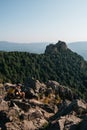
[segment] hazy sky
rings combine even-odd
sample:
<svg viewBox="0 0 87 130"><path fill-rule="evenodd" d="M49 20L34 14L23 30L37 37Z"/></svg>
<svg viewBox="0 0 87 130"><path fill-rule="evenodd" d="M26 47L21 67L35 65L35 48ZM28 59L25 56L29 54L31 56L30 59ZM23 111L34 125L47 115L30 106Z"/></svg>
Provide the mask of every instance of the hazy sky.
<svg viewBox="0 0 87 130"><path fill-rule="evenodd" d="M67 42L80 41L87 41L87 0L0 0L0 41L4 41L23 42L41 42L45 41L50 42L57 42L58 40L62 40Z"/></svg>

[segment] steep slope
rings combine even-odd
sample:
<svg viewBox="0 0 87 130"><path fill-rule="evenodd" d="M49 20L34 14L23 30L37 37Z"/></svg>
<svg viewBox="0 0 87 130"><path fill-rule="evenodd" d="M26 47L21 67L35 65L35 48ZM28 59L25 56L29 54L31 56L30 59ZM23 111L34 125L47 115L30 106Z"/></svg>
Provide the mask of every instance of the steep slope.
<svg viewBox="0 0 87 130"><path fill-rule="evenodd" d="M1 82L7 82L5 81L16 82L20 82L24 83L28 82L29 77L32 77L41 81L43 81L45 82L49 80L53 80L57 81L63 85L65 85L69 86L81 96L81 97L86 98L87 96L87 62L79 55L73 52L69 49L67 47L66 43L60 41L54 45L51 45L47 46L47 47L44 54L36 55L38 54L32 54L25 52L0 52L0 76Z"/></svg>
<svg viewBox="0 0 87 130"><path fill-rule="evenodd" d="M68 46L72 51L76 52L84 57L85 60L87 60L87 42L85 41L81 42L77 42L69 43Z"/></svg>

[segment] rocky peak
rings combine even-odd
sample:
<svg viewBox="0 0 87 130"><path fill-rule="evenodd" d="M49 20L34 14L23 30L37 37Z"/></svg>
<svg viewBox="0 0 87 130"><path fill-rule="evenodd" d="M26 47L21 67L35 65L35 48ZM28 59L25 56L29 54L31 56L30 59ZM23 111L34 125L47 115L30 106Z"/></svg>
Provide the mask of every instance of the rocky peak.
<svg viewBox="0 0 87 130"><path fill-rule="evenodd" d="M67 46L65 42L61 41L58 41L56 44L57 49L62 50L67 50Z"/></svg>
<svg viewBox="0 0 87 130"><path fill-rule="evenodd" d="M65 42L61 41L59 41L55 44L51 44L46 47L45 53L47 54L51 53L49 54L54 54L62 51L66 51L67 50L67 46Z"/></svg>

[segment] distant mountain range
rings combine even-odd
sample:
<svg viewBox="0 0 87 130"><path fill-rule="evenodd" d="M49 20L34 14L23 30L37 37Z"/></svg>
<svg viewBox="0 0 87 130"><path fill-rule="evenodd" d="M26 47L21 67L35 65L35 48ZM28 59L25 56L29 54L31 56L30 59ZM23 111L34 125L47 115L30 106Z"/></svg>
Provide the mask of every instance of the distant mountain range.
<svg viewBox="0 0 87 130"><path fill-rule="evenodd" d="M6 52L13 51L17 51L26 52L35 53L39 54L44 53L46 46L50 43L43 43L45 42L39 43L17 43L4 41L0 41L0 51L8 51Z"/></svg>
<svg viewBox="0 0 87 130"><path fill-rule="evenodd" d="M51 44L47 42L35 43L17 43L4 41L0 41L0 51L8 51L6 52L11 51L17 51L26 52L35 53L39 54L44 53L45 50L47 45ZM69 48L73 51L79 54L84 57L85 60L87 60L87 41L83 42L85 41L81 42L74 42L70 43L67 45L68 47Z"/></svg>

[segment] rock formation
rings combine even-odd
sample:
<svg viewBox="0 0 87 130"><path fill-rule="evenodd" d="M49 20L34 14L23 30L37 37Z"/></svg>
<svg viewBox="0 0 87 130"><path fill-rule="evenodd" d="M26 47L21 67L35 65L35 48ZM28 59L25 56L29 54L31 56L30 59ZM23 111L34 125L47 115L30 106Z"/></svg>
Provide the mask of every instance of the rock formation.
<svg viewBox="0 0 87 130"><path fill-rule="evenodd" d="M30 80L29 84L27 83L25 90L26 99L24 100L16 98L15 99L5 100L6 93L4 89L4 95L1 94L0 97L0 129L3 130L11 130L9 129L16 130L78 130L76 129L83 130L83 129L86 130L87 128L86 122L87 120L87 103L83 100L77 98L79 97L75 94L77 93L73 93L72 90L65 86L60 85L58 82L49 80L47 83L41 83L37 80L31 79L33 80ZM6 83L3 87L4 88L6 87Z"/></svg>
<svg viewBox="0 0 87 130"><path fill-rule="evenodd" d="M48 54L54 54L62 51L66 51L67 50L67 46L65 42L59 41L55 44L56 45L52 44L48 45L46 48L45 53Z"/></svg>

